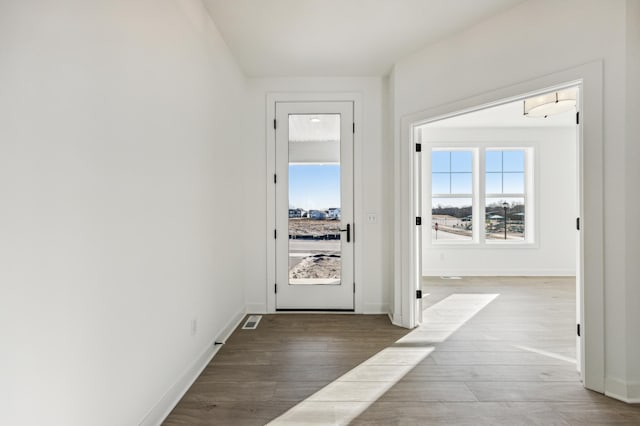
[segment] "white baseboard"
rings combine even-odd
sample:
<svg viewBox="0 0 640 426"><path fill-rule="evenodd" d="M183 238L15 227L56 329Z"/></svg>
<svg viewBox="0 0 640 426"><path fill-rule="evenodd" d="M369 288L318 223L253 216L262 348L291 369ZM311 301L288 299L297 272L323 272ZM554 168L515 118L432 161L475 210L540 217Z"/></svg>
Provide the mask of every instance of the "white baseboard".
<svg viewBox="0 0 640 426"><path fill-rule="evenodd" d="M559 276L563 277L568 276L576 276L576 270L558 269L508 269L482 270L478 269L462 270L446 270L430 269L428 270L423 270L422 273L423 277L434 276L551 276Z"/></svg>
<svg viewBox="0 0 640 426"><path fill-rule="evenodd" d="M365 303L363 309L362 314L370 315L377 314L385 314L389 313L389 305L386 303ZM252 304L247 304L246 311L247 313L256 314L267 314L266 304L256 303Z"/></svg>
<svg viewBox="0 0 640 426"><path fill-rule="evenodd" d="M629 397L627 402L631 403L638 404L640 403L640 382L633 382L628 384L628 389L629 389L628 393Z"/></svg>
<svg viewBox="0 0 640 426"><path fill-rule="evenodd" d="M210 362L220 348L220 345L215 345L214 342L225 342L235 329L245 317L245 309L243 308L231 318L218 334L214 340L191 364L155 405L139 424L141 426L153 426L160 425L166 418Z"/></svg>
<svg viewBox="0 0 640 426"><path fill-rule="evenodd" d="M607 377L605 387L605 395L612 398L628 403L640 403L640 383L636 382L627 382L620 380Z"/></svg>
<svg viewBox="0 0 640 426"><path fill-rule="evenodd" d="M364 305L363 314L369 315L378 314L388 314L389 312L389 305L386 303L365 303Z"/></svg>
<svg viewBox="0 0 640 426"><path fill-rule="evenodd" d="M392 325L398 326L399 325L394 322L394 314L390 312L387 313L387 314L390 321Z"/></svg>
<svg viewBox="0 0 640 426"><path fill-rule="evenodd" d="M392 324L398 327L405 327L402 325L402 321L400 317L394 313L389 313L389 317L391 321Z"/></svg>
<svg viewBox="0 0 640 426"><path fill-rule="evenodd" d="M247 311L246 309L241 309L231 318L216 337L215 341L224 343L238 326L246 315Z"/></svg>

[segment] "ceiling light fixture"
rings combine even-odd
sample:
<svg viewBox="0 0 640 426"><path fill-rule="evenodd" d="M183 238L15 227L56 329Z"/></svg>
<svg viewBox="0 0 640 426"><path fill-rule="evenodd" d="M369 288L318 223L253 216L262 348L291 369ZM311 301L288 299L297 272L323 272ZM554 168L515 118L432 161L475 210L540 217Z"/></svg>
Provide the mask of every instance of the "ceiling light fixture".
<svg viewBox="0 0 640 426"><path fill-rule="evenodd" d="M315 123L319 123L321 121L320 118L316 117L312 117L311 119L310 117L310 122Z"/></svg>
<svg viewBox="0 0 640 426"><path fill-rule="evenodd" d="M570 88L554 92L544 94L530 98L524 100L524 115L528 117L546 117L568 111L576 106L577 92L577 88Z"/></svg>

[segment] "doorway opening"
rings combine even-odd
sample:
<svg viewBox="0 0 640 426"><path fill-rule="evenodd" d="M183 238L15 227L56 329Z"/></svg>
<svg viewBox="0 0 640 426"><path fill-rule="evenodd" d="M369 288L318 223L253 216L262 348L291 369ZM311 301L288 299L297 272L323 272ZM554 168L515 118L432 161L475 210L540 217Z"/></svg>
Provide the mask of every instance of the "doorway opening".
<svg viewBox="0 0 640 426"><path fill-rule="evenodd" d="M542 290L555 284L563 299L565 312L554 319L566 335L558 336L549 324L549 334L540 333L540 339L554 339L562 343L551 347L541 340L539 351L533 344L510 346L574 362L583 382L583 343L576 329L582 322L582 238L579 229L582 184L581 139L579 116L581 85L576 82L466 110L418 123L412 126L413 142L420 145L414 165L414 207L424 226L415 232L417 287L427 298L417 301L417 322L422 321L422 309L453 292L498 291L493 282L502 283L508 295L511 281L531 288L534 293L537 285ZM531 98L573 93L572 106L563 111L535 118L524 114ZM447 281L448 276L461 276L462 280ZM525 317L514 317L514 325ZM521 324L523 331L532 330Z"/></svg>

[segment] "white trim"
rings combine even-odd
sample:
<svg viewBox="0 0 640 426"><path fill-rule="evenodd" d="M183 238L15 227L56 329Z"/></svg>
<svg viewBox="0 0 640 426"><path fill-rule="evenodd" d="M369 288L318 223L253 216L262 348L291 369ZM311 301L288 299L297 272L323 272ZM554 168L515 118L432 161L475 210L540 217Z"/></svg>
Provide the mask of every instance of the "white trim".
<svg viewBox="0 0 640 426"><path fill-rule="evenodd" d="M273 182L273 176L275 172L275 133L273 127L273 120L275 116L275 102L334 102L349 101L354 103L353 116L356 127L356 131L354 135L354 161L353 170L354 188L362 188L363 183L362 174L362 140L364 124L363 119L363 95L359 92L271 92L266 95L265 139L266 143L266 211L266 279L265 286L267 303L266 308L266 313L276 313L276 302L274 288L276 282L275 257L275 241L273 237L273 231L275 227L275 188ZM362 191L354 191L354 229L355 233L354 248L354 280L356 284L356 289L354 299L354 313L362 313L364 296L362 279L364 271L362 238L358 238L365 222L363 206Z"/></svg>
<svg viewBox="0 0 640 426"><path fill-rule="evenodd" d="M364 308L362 313L372 315L385 314L389 315L389 303L365 303Z"/></svg>
<svg viewBox="0 0 640 426"><path fill-rule="evenodd" d="M216 338L215 341L226 343L226 341L236 329L243 319L247 312L246 309L242 309L236 313L227 323L225 327L221 331Z"/></svg>
<svg viewBox="0 0 640 426"><path fill-rule="evenodd" d="M410 116L401 118L401 124L399 130L399 143L395 143L394 162L394 196L394 238L394 255L394 324L407 328L413 328L417 326L414 309L415 291L419 285L418 278L413 276L415 243L413 236L413 232L415 225L413 214L415 210L414 189L415 184L414 180L415 174L413 157L415 153L414 143L412 137L411 125L417 121Z"/></svg>
<svg viewBox="0 0 640 426"><path fill-rule="evenodd" d="M461 241L441 242L432 242L429 246L430 249L448 249L475 250L498 249L508 249L517 248L518 250L537 249L539 248L539 242L537 241L529 243L529 242L522 240L509 241L499 240L485 240L485 242L480 244L470 240L459 240ZM483 237L484 233L479 236Z"/></svg>
<svg viewBox="0 0 640 426"><path fill-rule="evenodd" d="M628 403L640 403L640 382L626 382L622 380L611 378L606 378L606 388L605 395L612 398Z"/></svg>
<svg viewBox="0 0 640 426"><path fill-rule="evenodd" d="M516 277L523 276L552 277L556 276L563 277L575 277L575 269L502 269L460 269L456 268L455 270L447 269L429 269L429 276L466 276L470 277L477 276L512 276Z"/></svg>
<svg viewBox="0 0 640 426"><path fill-rule="evenodd" d="M399 326L397 327L402 327L402 326L399 322L394 319L394 315L390 313L387 314L392 325Z"/></svg>
<svg viewBox="0 0 640 426"><path fill-rule="evenodd" d="M640 403L640 382L629 382L628 385L628 398L626 402L633 403Z"/></svg>
<svg viewBox="0 0 640 426"><path fill-rule="evenodd" d="M230 319L222 330L209 346L202 352L180 376L176 382L171 386L138 425L143 426L149 426L161 424L171 412L211 361L222 345L215 345L214 342L225 342L232 333L241 323L245 316L245 309L241 309Z"/></svg>
<svg viewBox="0 0 640 426"><path fill-rule="evenodd" d="M579 112L582 121L578 127L579 142L579 158L578 167L580 171L579 187L581 224L579 285L582 291L582 325L583 335L580 341L582 374L585 387L600 392L605 392L604 286L604 243L603 102L603 61L595 61L500 89L400 117L400 127L395 145L395 238L396 255L394 260L395 282L395 305L396 317L400 316L402 325L410 329L416 325L415 314L411 304L415 298L413 292L419 283L411 274L413 270L413 253L416 249L411 230L415 225L411 214L414 210L413 189L414 170L412 161L413 145L411 137L413 127L429 122L521 99L534 94L571 86L580 86Z"/></svg>

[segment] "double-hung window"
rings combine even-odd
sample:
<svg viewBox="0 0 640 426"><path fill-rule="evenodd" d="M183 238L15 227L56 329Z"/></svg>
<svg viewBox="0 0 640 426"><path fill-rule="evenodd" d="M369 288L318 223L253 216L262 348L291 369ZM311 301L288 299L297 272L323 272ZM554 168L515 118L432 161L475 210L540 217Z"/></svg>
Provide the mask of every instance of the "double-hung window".
<svg viewBox="0 0 640 426"><path fill-rule="evenodd" d="M433 146L431 150L431 241L436 244L456 243L487 244L522 242L529 243L533 242L532 233L527 218L531 219L532 203L532 161L533 147L518 148L494 146L486 144L463 147L449 148Z"/></svg>
<svg viewBox="0 0 640 426"><path fill-rule="evenodd" d="M439 235L441 240L473 241L473 227L472 223L473 213L474 151L469 149L453 150L441 150L433 149L432 154L432 217L433 239L438 240Z"/></svg>
<svg viewBox="0 0 640 426"><path fill-rule="evenodd" d="M485 239L490 240L525 240L525 232L526 182L525 163L526 151L522 149L486 149L485 154L485 198L484 202L485 214Z"/></svg>

